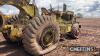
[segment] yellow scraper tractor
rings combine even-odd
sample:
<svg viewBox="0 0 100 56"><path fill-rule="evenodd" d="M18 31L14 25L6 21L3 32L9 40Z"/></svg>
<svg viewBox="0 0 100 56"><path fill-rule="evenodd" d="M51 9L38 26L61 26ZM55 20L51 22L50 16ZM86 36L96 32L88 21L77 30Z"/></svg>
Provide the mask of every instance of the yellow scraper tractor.
<svg viewBox="0 0 100 56"><path fill-rule="evenodd" d="M41 7L42 15L50 15L48 16L52 15L56 15L56 20L59 24L60 30L60 35L65 38L65 37L74 38L72 39L77 39L80 32L80 30L81 26L77 20L78 17L75 15L73 11L70 11L66 10L67 5L65 4L63 4L63 11L55 10L54 11L54 7L53 9L51 5L50 4L50 8L48 11L47 9L43 7L42 9Z"/></svg>
<svg viewBox="0 0 100 56"><path fill-rule="evenodd" d="M72 36L75 37L79 34L76 33L80 32L77 30L79 30L79 26L74 17L74 16L73 12L68 12L60 14L60 15L59 17L59 13L48 15L39 15L38 9L35 3L34 4L34 0L0 0L0 30L2 33L5 39L9 42L9 41L12 42L17 42L22 41L24 49L29 53L33 55L42 55L47 53L53 50L57 47L58 44L60 39L60 35L66 33L70 33L68 34Z"/></svg>

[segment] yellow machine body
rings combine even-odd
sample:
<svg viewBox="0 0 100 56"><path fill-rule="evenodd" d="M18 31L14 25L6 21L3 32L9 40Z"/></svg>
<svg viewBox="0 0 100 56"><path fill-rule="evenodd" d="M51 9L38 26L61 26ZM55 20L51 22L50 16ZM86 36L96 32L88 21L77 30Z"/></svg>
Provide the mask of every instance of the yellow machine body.
<svg viewBox="0 0 100 56"><path fill-rule="evenodd" d="M57 18L57 21L59 24L61 32L61 34L69 32L71 32L72 28L72 23L69 21L63 21L65 20L61 19L61 16L58 20Z"/></svg>
<svg viewBox="0 0 100 56"><path fill-rule="evenodd" d="M0 0L0 4L2 6L6 4L6 5L11 5L19 9L21 12L20 12L20 15L18 15L20 17L19 20L23 20L24 23L22 24L22 22L19 23L16 23L14 22L14 23L8 24L7 22L13 18L13 17L16 17L16 15L5 15L6 14L0 13L0 17L2 17L2 18L0 18L3 21L2 24L1 24L2 26L0 26L0 28L2 32L8 31L8 29L10 29L10 37L11 37L10 39L13 41L17 41L17 40L20 40L18 39L19 38L21 37L22 34L23 26L25 24L26 25L25 23L27 23L30 20L28 18L32 17L31 18L37 15L38 14L38 9L37 9L36 5L32 4L31 5L26 0ZM25 22L25 20L27 21ZM26 20L27 19L27 20ZM2 28L2 29L1 28Z"/></svg>
<svg viewBox="0 0 100 56"><path fill-rule="evenodd" d="M20 38L22 33L23 27L24 29L23 25L25 25L29 23L30 21L29 17L30 18L31 18L35 16L38 16L38 12L39 13L36 5L32 4L29 4L27 1L29 0L0 0L0 4L1 6L6 4L7 5L12 5L19 9L20 11L19 15L17 15L18 17L17 18L19 19L15 21L12 23L8 23L9 20L13 20L11 19L17 16L16 15L4 15L1 13L0 12L0 17L2 17L0 20L2 19L3 23L2 24L3 26L2 27L4 30L2 31L8 31L9 27L10 29L10 34L12 41L14 41L19 40L16 38ZM61 13L57 12L53 12L56 14L60 14L60 16L56 15L57 16L52 16L57 18L53 20L56 21L59 23L59 24L61 32L61 34L71 32L72 30L73 23L73 19L73 12L69 11L65 12L59 12ZM47 10L43 9L44 12L43 15L45 14L48 15L51 13L47 12ZM72 17L72 19L70 20L65 20L69 18L69 16L70 16L70 19ZM72 15L71 17L70 15ZM19 20L21 21L18 21ZM17 21L17 24L16 22ZM1 28L1 25L0 27Z"/></svg>
<svg viewBox="0 0 100 56"><path fill-rule="evenodd" d="M49 12L46 8L42 8L41 11L42 11L42 15L55 15L56 16L56 20L59 24L60 28L60 33L62 34L67 33L72 31L72 27L74 22L76 21L74 16L74 12L70 11L64 11L66 12L58 11L53 11ZM65 20L68 19L70 20ZM51 9L52 11L52 8ZM62 16L63 16L63 17L62 18ZM55 19L54 18L54 20L55 20Z"/></svg>

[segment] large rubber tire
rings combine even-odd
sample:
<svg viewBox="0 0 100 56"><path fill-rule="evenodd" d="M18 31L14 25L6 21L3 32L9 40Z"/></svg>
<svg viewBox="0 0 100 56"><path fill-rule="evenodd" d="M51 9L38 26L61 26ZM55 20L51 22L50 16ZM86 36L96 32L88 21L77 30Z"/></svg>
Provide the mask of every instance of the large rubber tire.
<svg viewBox="0 0 100 56"><path fill-rule="evenodd" d="M76 39L77 39L80 32L79 24L78 23L74 23L76 24L73 24L72 29L71 33L70 31L69 34L68 33L69 37Z"/></svg>
<svg viewBox="0 0 100 56"><path fill-rule="evenodd" d="M71 30L73 31L69 33L71 38L77 39L79 34L79 32L74 28Z"/></svg>
<svg viewBox="0 0 100 56"><path fill-rule="evenodd" d="M59 42L60 36L60 30L58 25L57 22L56 22L53 20L55 19L50 16L41 16L37 17L33 18L33 19L29 25L27 26L26 27L23 31L23 41L22 39L23 45L24 47L27 52L33 55L39 56L37 55L43 55L55 49L57 46ZM52 36L47 38L49 38L49 41L51 38L51 42L49 44L51 45L47 45L43 43L45 42L43 41L45 34L46 36L48 31L49 33L49 29L53 30L51 31L52 35L51 33Z"/></svg>

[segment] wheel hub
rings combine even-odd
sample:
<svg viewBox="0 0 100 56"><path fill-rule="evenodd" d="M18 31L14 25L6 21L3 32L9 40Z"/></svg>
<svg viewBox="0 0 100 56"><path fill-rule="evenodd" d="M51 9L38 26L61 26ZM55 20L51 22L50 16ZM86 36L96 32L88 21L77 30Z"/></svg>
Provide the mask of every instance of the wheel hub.
<svg viewBox="0 0 100 56"><path fill-rule="evenodd" d="M55 40L55 33L53 28L52 27L48 27L45 29L44 30L42 34L41 41L40 42L42 43L40 43L42 47L47 47L54 44Z"/></svg>

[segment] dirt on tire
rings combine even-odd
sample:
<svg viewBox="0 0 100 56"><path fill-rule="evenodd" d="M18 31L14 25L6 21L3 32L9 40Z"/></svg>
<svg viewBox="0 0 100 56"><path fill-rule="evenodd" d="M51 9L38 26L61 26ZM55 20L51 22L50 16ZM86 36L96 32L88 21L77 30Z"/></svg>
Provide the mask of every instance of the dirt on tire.
<svg viewBox="0 0 100 56"><path fill-rule="evenodd" d="M33 55L42 55L47 53L55 49L57 46L59 42L59 39L60 39L60 29L59 26L56 21L54 21L55 18L52 17L52 16L40 16L40 17L35 17L35 18L33 18L32 22L28 26L26 26L26 28L24 29L24 31L23 31L23 39L22 42L25 49L29 53ZM47 40L49 39L46 39L49 38L49 36L51 36L49 40L51 39L50 44L49 46L47 46L48 44L45 44L44 42L48 42ZM46 41L43 42L44 39L44 36ZM48 37L45 37L46 36L49 35ZM53 37L54 39L51 38ZM52 36L51 35L52 35ZM42 39L43 39L43 40ZM45 47L45 48L44 48Z"/></svg>

